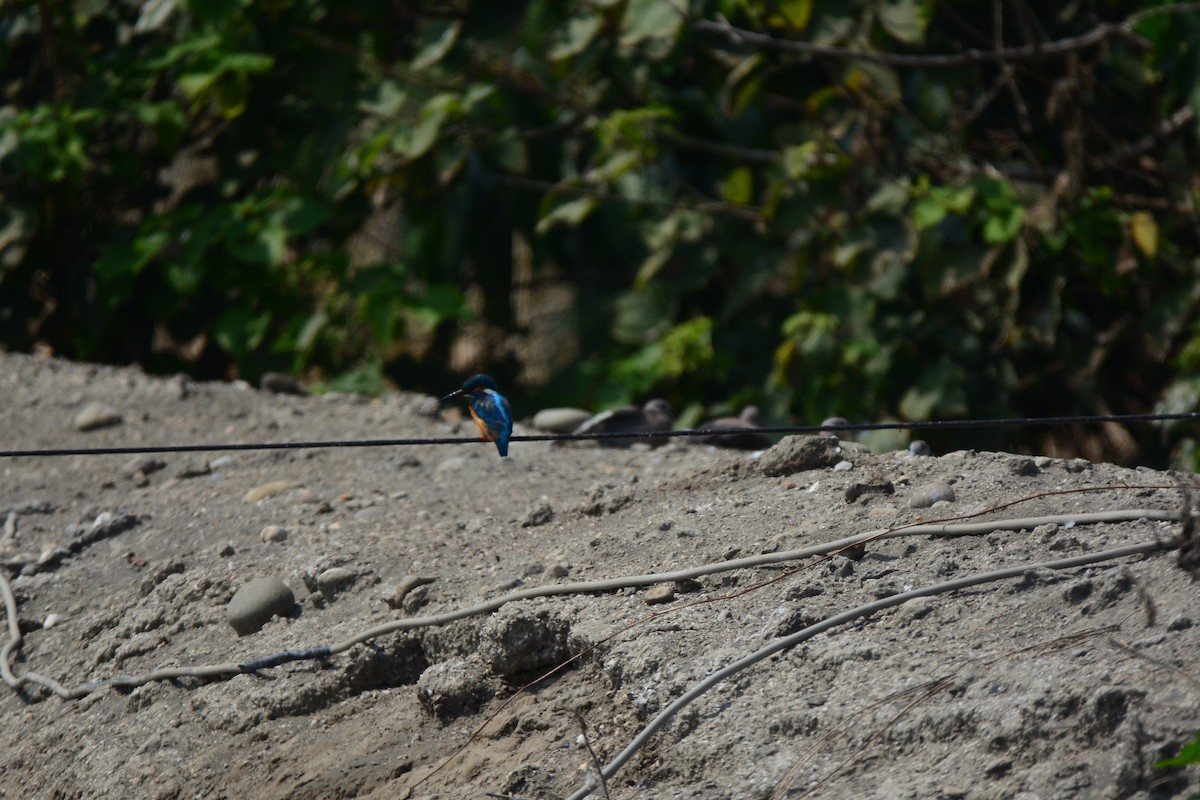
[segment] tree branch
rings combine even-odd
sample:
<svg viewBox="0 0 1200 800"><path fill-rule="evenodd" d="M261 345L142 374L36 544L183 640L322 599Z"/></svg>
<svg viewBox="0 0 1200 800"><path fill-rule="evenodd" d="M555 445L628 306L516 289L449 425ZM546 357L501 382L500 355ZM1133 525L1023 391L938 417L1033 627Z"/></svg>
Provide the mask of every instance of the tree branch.
<svg viewBox="0 0 1200 800"><path fill-rule="evenodd" d="M863 60L897 66L951 67L982 63L1025 61L1038 61L1077 51L1103 43L1112 38L1123 38L1147 46L1146 42L1132 30L1143 19L1160 14L1200 10L1200 2L1182 2L1146 9L1136 13L1119 23L1102 23L1086 33L1053 41L1005 49L985 50L970 48L960 53L946 54L902 54L820 44L812 42L779 39L767 34L736 27L723 17L716 20L696 20L690 24L694 30L721 34L733 42L802 55Z"/></svg>

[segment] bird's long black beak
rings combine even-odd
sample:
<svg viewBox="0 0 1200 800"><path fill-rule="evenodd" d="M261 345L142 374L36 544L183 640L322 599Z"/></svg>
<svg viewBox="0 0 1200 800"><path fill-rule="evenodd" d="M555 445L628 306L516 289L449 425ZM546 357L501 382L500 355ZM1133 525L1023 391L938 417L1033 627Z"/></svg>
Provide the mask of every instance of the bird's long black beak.
<svg viewBox="0 0 1200 800"><path fill-rule="evenodd" d="M461 388L439 399L439 403L458 397L462 396L467 393Z"/></svg>

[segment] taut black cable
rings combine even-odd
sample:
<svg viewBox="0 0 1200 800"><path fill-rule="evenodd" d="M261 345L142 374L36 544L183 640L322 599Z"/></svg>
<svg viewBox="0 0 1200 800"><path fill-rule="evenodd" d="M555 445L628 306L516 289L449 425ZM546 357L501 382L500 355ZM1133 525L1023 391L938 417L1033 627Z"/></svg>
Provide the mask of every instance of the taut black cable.
<svg viewBox="0 0 1200 800"><path fill-rule="evenodd" d="M57 448L14 450L0 450L0 458L149 454L203 452L316 449L457 444L479 444L479 437L440 437L442 438L342 440L263 443L225 443L182 445L159 445L81 448ZM977 420L941 420L910 422L883 422L753 428L753 432L767 434L812 434L824 431L838 432L888 430L936 430L1083 424L1181 421L1200 421L1200 412L1148 413L1140 414L1005 418ZM615 438L625 439L729 435L745 430L736 428L661 431L518 435L511 438L512 442L570 441Z"/></svg>

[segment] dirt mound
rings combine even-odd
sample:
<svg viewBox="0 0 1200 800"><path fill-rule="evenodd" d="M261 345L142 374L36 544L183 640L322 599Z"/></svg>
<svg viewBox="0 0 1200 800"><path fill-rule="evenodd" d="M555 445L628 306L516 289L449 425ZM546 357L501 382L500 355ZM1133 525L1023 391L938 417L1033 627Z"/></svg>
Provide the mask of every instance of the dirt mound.
<svg viewBox="0 0 1200 800"><path fill-rule="evenodd" d="M1185 796L1199 786L1195 772L1153 768L1195 736L1200 699L1195 585L1171 552L1183 503L1171 475L1099 464L966 451L925 458L802 439L785 440L761 456L674 441L654 451L515 442L506 460L489 444L2 459L0 552L24 637L11 659L15 674L42 676L2 693L0 797L484 797L488 792L533 798L568 797L658 718L663 724L606 782L612 798L928 797L1148 798ZM470 436L474 427L444 418L428 397L402 393L372 402L349 396L301 397L6 354L0 358L3 449ZM261 601L263 618L239 616L247 636L229 624L230 602L241 589L235 613ZM728 676L710 676L757 651L763 659ZM832 626L829 620L872 602L881 609ZM708 680L715 685L678 710L670 705ZM963 588L919 596L926 587L962 580ZM999 571L1006 577L968 587L971 578ZM1114 558L1105 553L1129 545L1145 552ZM559 670L522 693L515 690L561 665Z"/></svg>

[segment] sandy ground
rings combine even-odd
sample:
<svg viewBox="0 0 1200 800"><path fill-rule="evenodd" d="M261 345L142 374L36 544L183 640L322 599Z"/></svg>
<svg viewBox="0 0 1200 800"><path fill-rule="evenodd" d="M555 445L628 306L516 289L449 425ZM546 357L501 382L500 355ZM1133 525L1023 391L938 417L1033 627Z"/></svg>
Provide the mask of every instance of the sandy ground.
<svg viewBox="0 0 1200 800"><path fill-rule="evenodd" d="M927 458L791 439L759 455L674 442L654 451L516 442L507 460L484 444L311 450L0 459L0 556L15 595L23 640L11 659L16 674L38 673L83 696L65 700L33 682L0 691L0 796L162 798L567 798L671 703L719 668L850 609L958 578L1012 568L1009 579L906 601L815 635L721 681L670 719L594 795L616 798L1183 798L1200 789L1197 768L1155 769L1200 730L1200 629L1195 625L1197 588L1169 548L1058 570L1025 567L1142 543L1172 546L1182 502L1171 475L1084 462L963 451ZM1 449L462 436L473 428L426 397L404 393L372 401L343 396L299 397L15 355L0 355ZM226 618L235 592L264 577L284 582L295 598L258 631L239 637ZM967 516L982 528L955 536L922 528L826 557L788 558L788 552L860 534ZM350 641L364 639L340 652L246 672L140 681L155 669L228 665ZM572 583L708 566L708 575L614 589L570 590ZM568 586L566 593L510 601L441 625L438 615L544 586ZM954 500L913 509L912 498L949 488ZM1084 513L1129 510L1120 521L1089 523ZM103 427L81 432L76 418L86 410ZM579 653L579 657L528 689L517 690ZM777 563L721 562L775 554Z"/></svg>

